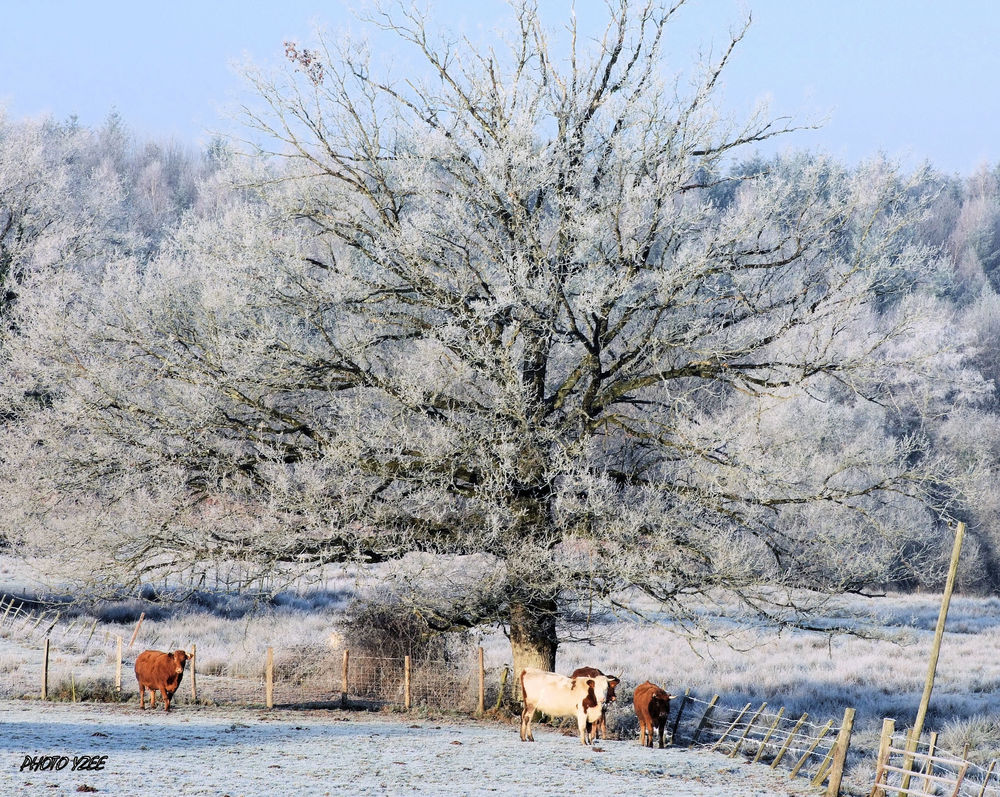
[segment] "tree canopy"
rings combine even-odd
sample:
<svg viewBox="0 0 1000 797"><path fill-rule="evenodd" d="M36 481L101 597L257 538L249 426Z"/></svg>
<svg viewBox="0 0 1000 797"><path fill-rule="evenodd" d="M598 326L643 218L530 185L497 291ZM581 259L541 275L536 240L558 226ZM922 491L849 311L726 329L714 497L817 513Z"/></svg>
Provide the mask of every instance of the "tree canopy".
<svg viewBox="0 0 1000 797"><path fill-rule="evenodd" d="M227 166L231 188L218 182L151 258L124 256L105 264L98 280L63 271L18 305L33 322L7 357L21 411L6 457L26 540L84 525L96 576L109 582L209 558L238 557L258 564L404 560L412 605L440 630L500 622L509 628L516 664L554 668L560 623L582 604L640 611L650 598L680 621L697 622L689 597L725 593L779 623L802 620L790 589L853 590L898 579L955 500L970 469L932 444L927 420L989 393L967 360L939 288L951 278L950 262L914 230L940 196L925 171L905 176L880 158L853 170L814 154L738 162L735 155L791 129L762 110L740 125L718 118L712 94L741 36L684 91L664 75L663 39L678 5L613 3L603 39L584 47L570 22L570 53L553 52L534 3L517 3L503 50L434 38L427 20L405 9L377 13L367 22L404 43L426 68L420 76L392 79L358 42L286 43L287 70L248 75L267 112L247 107L247 121L275 157ZM35 408L24 396L43 387L59 399Z"/></svg>

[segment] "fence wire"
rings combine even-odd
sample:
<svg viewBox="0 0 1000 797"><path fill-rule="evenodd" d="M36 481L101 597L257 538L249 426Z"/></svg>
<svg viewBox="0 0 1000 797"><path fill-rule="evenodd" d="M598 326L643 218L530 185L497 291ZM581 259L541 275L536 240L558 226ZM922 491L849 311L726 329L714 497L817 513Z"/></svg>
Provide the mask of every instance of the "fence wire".
<svg viewBox="0 0 1000 797"><path fill-rule="evenodd" d="M274 650L271 701L278 706L333 706L404 707L409 686L409 706L473 713L479 706L479 667L477 661L412 660L407 678L405 659L361 655L349 650L345 672L344 651L315 646ZM666 730L672 744L714 750L735 757L738 753L761 763L821 778L830 761L841 726L777 712L766 705L728 706L701 698L690 691L674 700ZM123 644L122 637L97 628L98 621L64 617L57 611L40 609L17 599L0 596L0 633L41 651L47 640L49 645L48 673L49 697L62 700L95 698L92 673L98 670L96 699L115 699L108 691L118 678L119 647L122 651L120 699L138 692L132 672L137 653ZM905 740L892 748L880 787L887 796L936 797L942 793L962 797L1000 797L1000 768L995 761L985 768L968 761L966 756L935 749L922 739L916 745L908 789L902 789ZM258 673L239 677L196 672L197 702L206 704L263 707L269 698L263 660ZM37 662L28 662L21 655L0 659L0 698L38 696L41 689L41 652ZM499 669L484 674L486 706L491 706L501 693ZM192 700L190 671L173 699L179 705ZM82 664L92 660L95 650L103 654L98 664Z"/></svg>

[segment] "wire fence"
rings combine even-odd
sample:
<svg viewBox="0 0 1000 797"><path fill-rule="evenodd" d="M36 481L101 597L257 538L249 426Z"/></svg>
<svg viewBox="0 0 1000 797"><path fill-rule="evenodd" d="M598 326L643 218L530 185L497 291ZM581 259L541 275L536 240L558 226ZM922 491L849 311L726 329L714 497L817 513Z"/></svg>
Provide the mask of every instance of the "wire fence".
<svg viewBox="0 0 1000 797"><path fill-rule="evenodd" d="M969 761L967 749L960 754L940 750L937 746L937 734L931 734L929 739L914 739L911 731L897 737L892 718L884 721L871 797L896 797L903 794L909 797L938 797L943 794L952 797L1000 797L1000 774L997 770L997 760L993 761L985 768Z"/></svg>
<svg viewBox="0 0 1000 797"><path fill-rule="evenodd" d="M482 652L451 661L380 657L345 648L307 648L270 649L258 672L239 676L199 672L196 655L173 702L250 707L308 707L423 708L477 714L511 696L509 665L485 671ZM39 650L37 662L9 656L0 659L0 697L127 700L138 691L131 673L138 651L131 648L142 624L142 615L129 639L98 628L98 621L70 617L15 598L0 596L0 634ZM689 690L673 700L667 728L670 744L709 750L787 771L791 777L805 777L817 786L829 781L832 795L839 786L850 737L853 709L846 709L842 722L817 722L807 715L787 716L784 708L748 703L742 706L723 705L718 694L706 699ZM1000 797L1000 771L995 760L985 768L969 762L967 749L960 754L939 750L935 733L928 740L898 739L886 724L874 770L868 768L869 797L938 797Z"/></svg>
<svg viewBox="0 0 1000 797"><path fill-rule="evenodd" d="M741 708L720 705L718 694L709 700L700 699L689 692L677 700L678 704L672 727L672 743L711 750L735 757L740 754L756 763L770 764L771 769L788 768L791 776L810 776L816 786L822 783L830 773L838 740L845 731L844 723L837 725L831 720L823 724L811 722L807 714L796 717L786 715L784 707L770 710L766 702L756 706L749 702ZM853 709L845 713L845 721L853 719Z"/></svg>

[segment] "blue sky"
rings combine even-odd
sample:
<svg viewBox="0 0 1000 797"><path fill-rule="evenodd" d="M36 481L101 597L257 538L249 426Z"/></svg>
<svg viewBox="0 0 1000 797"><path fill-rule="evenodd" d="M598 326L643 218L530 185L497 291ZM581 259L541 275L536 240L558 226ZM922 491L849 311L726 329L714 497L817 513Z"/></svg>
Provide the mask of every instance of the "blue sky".
<svg viewBox="0 0 1000 797"><path fill-rule="evenodd" d="M682 11L669 49L679 68L688 67L698 49L719 51L730 29L752 12L753 23L724 80L723 110L739 115L763 97L769 98L773 115L788 114L801 121L826 119L821 130L800 132L782 140L781 147L822 150L850 163L882 151L911 165L926 158L944 172L972 173L980 164L1000 164L1000 3L992 0L692 0ZM0 103L14 119L47 113L61 120L75 113L83 124L99 125L113 107L138 134L204 144L212 131L232 130L225 109L252 98L232 64L247 57L263 65L281 60L285 38L308 43L313 21L334 29L355 26L349 8L364 2L339 0L172 0L162 2L109 0L0 0ZM500 0L425 0L434 18L477 38L506 12ZM539 0L544 17L555 27L568 17L571 0ZM594 25L605 4L600 0L575 0L581 26Z"/></svg>

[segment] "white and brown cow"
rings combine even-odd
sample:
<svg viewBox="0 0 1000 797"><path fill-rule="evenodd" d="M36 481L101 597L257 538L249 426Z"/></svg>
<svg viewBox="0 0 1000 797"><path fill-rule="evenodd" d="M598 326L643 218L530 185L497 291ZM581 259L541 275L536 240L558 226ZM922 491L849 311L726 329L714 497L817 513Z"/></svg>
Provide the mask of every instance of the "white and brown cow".
<svg viewBox="0 0 1000 797"><path fill-rule="evenodd" d="M536 710L554 717L576 717L581 743L585 745L590 744L590 725L601 719L609 687L609 679L605 676L581 677L573 678L533 668L525 668L520 671L523 705L520 734L521 741L534 741L530 723Z"/></svg>
<svg viewBox="0 0 1000 797"><path fill-rule="evenodd" d="M607 676L609 685L605 703L602 709L601 718L593 725L593 739L602 738L607 739L606 714L606 710L608 705L616 701L616 688L620 682L617 677ZM581 667L573 671L570 677L582 677L605 676L606 674L596 668L590 667Z"/></svg>

